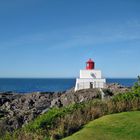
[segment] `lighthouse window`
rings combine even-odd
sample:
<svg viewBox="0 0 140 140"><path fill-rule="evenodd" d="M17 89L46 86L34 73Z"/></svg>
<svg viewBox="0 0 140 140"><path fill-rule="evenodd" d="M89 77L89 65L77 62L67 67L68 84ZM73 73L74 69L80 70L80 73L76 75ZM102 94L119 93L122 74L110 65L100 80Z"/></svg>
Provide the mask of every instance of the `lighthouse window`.
<svg viewBox="0 0 140 140"><path fill-rule="evenodd" d="M96 78L96 75L94 73L90 73L90 75L94 78Z"/></svg>

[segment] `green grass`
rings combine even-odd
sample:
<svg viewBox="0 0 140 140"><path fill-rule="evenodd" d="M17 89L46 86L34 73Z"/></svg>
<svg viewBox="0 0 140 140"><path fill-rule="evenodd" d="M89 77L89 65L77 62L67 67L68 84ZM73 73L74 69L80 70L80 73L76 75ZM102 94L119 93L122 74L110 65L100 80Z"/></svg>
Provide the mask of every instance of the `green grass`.
<svg viewBox="0 0 140 140"><path fill-rule="evenodd" d="M135 111L133 112L125 112L116 114L108 115L105 116L91 122L84 126L84 128L79 131L71 136L68 137L63 140L140 140L140 122L139 124L140 118L140 111Z"/></svg>

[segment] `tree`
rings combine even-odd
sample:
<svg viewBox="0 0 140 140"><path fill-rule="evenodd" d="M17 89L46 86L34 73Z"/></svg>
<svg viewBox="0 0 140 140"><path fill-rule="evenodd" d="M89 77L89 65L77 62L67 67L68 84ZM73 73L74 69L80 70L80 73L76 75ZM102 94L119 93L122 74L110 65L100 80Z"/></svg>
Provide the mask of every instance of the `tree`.
<svg viewBox="0 0 140 140"><path fill-rule="evenodd" d="M138 76L138 80L137 81L132 88L133 92L136 93L140 93L140 76Z"/></svg>

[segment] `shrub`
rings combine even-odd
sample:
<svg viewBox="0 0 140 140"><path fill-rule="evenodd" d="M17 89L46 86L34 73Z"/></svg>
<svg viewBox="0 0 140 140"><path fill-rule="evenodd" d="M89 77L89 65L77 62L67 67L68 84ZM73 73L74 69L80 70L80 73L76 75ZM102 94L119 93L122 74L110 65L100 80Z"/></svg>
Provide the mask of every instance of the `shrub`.
<svg viewBox="0 0 140 140"><path fill-rule="evenodd" d="M139 93L140 95L140 77L139 75L137 81L132 88L132 91L135 93Z"/></svg>

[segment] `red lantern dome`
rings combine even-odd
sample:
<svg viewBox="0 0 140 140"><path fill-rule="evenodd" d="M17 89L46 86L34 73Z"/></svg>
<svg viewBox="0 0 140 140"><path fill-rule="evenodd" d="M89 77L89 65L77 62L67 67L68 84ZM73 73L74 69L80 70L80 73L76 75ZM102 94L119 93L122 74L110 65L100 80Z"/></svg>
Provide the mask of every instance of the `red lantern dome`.
<svg viewBox="0 0 140 140"><path fill-rule="evenodd" d="M91 70L94 69L95 65L94 61L91 59L89 59L86 63L86 68L87 70Z"/></svg>

